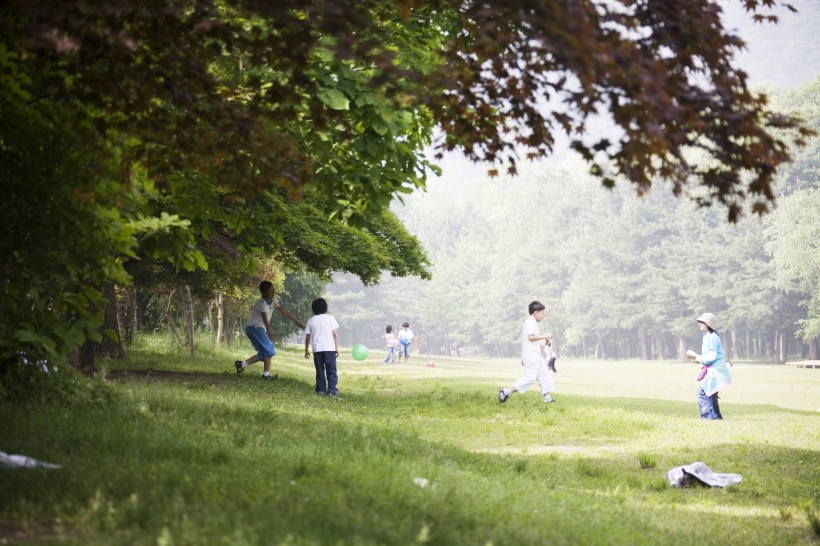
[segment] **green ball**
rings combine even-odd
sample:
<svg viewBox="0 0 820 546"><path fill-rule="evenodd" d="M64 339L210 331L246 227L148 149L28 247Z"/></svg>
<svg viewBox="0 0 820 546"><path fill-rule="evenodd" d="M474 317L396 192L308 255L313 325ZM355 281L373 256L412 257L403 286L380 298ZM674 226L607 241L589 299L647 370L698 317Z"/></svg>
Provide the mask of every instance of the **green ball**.
<svg viewBox="0 0 820 546"><path fill-rule="evenodd" d="M366 346L362 344L356 344L352 349L352 354L353 358L357 361L361 361L366 359L368 355L368 350Z"/></svg>

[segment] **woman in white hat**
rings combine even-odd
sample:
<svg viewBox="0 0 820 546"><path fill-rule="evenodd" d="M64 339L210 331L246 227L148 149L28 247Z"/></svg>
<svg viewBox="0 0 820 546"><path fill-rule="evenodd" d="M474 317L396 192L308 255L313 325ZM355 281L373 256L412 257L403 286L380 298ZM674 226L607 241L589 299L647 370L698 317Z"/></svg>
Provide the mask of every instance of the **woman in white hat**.
<svg viewBox="0 0 820 546"><path fill-rule="evenodd" d="M704 332L701 355L691 350L687 351L687 358L700 363L706 368L698 392L698 401L701 417L705 419L723 419L719 408L718 399L718 391L730 385L732 381L724 357L722 342L716 330L716 316L711 313L703 313L697 320L700 331Z"/></svg>

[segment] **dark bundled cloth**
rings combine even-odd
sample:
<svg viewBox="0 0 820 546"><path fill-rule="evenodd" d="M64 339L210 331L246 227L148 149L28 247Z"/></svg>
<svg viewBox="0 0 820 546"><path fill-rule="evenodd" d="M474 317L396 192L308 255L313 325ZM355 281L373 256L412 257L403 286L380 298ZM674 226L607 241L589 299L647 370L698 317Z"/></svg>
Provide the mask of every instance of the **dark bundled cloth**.
<svg viewBox="0 0 820 546"><path fill-rule="evenodd" d="M718 473L714 472L703 462L695 462L690 464L676 467L670 470L666 473L666 477L670 485L674 487L683 487L691 485L698 485L714 487L721 487L721 488L739 483L742 479L741 474Z"/></svg>

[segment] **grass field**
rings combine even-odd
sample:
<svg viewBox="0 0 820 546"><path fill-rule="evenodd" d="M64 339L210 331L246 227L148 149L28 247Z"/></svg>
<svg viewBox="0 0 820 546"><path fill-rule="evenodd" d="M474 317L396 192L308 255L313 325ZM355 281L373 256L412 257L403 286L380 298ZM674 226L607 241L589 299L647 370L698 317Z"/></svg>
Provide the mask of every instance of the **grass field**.
<svg viewBox="0 0 820 546"><path fill-rule="evenodd" d="M670 362L558 360L556 404L544 405L534 390L498 405L497 388L515 381L522 368L513 360L435 358L435 368L426 367L427 357L414 357L410 364L383 366L378 351L360 364L347 352L340 361L340 402L313 396L313 368L295 347L281 349L274 362L277 381L260 382L261 368L251 368L239 379L231 368L235 355L210 349L195 357L170 352L160 338L144 338L123 363L104 362L101 377L113 390L113 402L94 407L69 410L53 406L0 406L0 449L63 465L62 470L0 470L0 544L237 544L818 544L820 504L820 370L737 364L731 369L735 384L720 396L725 422L700 421L694 399L696 366ZM670 488L663 477L668 468L701 460L718 472L742 473L743 482L727 489Z"/></svg>

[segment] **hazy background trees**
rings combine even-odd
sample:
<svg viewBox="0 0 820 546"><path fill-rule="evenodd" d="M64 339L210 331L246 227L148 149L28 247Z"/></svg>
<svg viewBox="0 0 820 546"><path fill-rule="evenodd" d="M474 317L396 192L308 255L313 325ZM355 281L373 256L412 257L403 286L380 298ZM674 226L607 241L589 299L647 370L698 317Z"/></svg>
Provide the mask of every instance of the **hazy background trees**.
<svg viewBox="0 0 820 546"><path fill-rule="evenodd" d="M700 339L693 319L706 310L717 314L730 358L818 358L820 263L820 143L815 138L778 180L779 208L767 217L745 217L735 224L727 223L720 210L698 207L692 201L673 197L669 191L653 191L637 200L627 183L605 192L580 161L572 160L523 166L518 177L489 178L458 159L443 163L444 178L430 183L427 192L410 195L393 208L409 230L417 235L433 264L431 281L387 278L377 287L365 288L347 276L337 276L328 288L332 310L346 328L344 341L377 344L383 325L411 322L426 352L513 356L517 351L517 338L528 302L537 298L547 305L545 328L554 332L563 355L605 358L676 358ZM773 95L774 104L800 114L819 129L820 78L796 88Z"/></svg>

